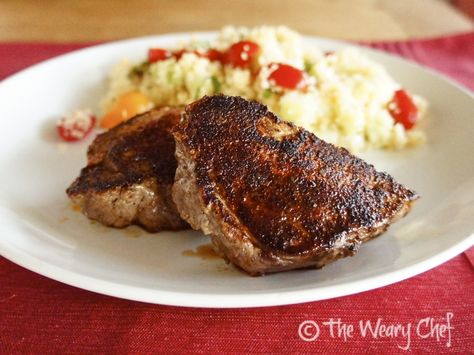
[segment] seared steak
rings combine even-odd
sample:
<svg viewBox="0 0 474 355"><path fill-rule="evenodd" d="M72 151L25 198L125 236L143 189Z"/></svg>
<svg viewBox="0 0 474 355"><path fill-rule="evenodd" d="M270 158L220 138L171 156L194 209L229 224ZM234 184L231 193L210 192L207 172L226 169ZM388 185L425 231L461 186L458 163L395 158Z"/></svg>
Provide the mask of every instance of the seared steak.
<svg viewBox="0 0 474 355"><path fill-rule="evenodd" d="M170 129L179 121L182 109L165 107L139 115L98 136L90 146L88 152L88 165L82 169L80 175L66 191L73 202L79 205L87 216L108 226L124 227L134 223L142 226L149 231L187 229L187 224L180 217L171 197L171 189L177 164L174 157L175 145Z"/></svg>
<svg viewBox="0 0 474 355"><path fill-rule="evenodd" d="M173 130L178 164L172 194L181 216L195 229L200 229L211 237L214 246L226 259L253 275L307 267L319 268L332 261L356 253L360 244L384 232L391 223L408 212L417 195L392 179L387 173L377 172L373 167L342 148L338 148L319 139L312 133L279 119L263 105L240 98L219 95L202 99L186 107L182 120Z"/></svg>

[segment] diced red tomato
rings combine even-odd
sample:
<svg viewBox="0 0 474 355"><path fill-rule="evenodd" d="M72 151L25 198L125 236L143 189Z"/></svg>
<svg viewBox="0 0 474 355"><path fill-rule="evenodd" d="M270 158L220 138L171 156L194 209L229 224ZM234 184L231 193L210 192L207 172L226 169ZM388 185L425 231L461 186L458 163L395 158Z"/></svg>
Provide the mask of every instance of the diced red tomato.
<svg viewBox="0 0 474 355"><path fill-rule="evenodd" d="M209 50L202 54L202 56L210 60L211 61L221 61L223 56L223 53L218 50L214 49L209 49Z"/></svg>
<svg viewBox="0 0 474 355"><path fill-rule="evenodd" d="M253 42L249 41L241 41L234 44L228 49L224 55L224 63L235 67L244 68L248 67L254 60L258 53L260 49L259 45Z"/></svg>
<svg viewBox="0 0 474 355"><path fill-rule="evenodd" d="M268 78L268 80L283 88L292 90L293 89L298 89L304 87L306 83L304 71L287 64L279 63L273 63L269 65L272 69L272 66L277 66L275 70L272 71Z"/></svg>
<svg viewBox="0 0 474 355"><path fill-rule="evenodd" d="M172 55L169 51L164 49L158 48L150 48L148 52L148 60L151 64L152 63L163 60L169 59Z"/></svg>
<svg viewBox="0 0 474 355"><path fill-rule="evenodd" d="M400 88L400 90L395 91L394 95L388 106L388 110L396 122L401 123L405 128L407 130L411 129L415 124L419 117L419 113L418 109L410 95L404 90Z"/></svg>
<svg viewBox="0 0 474 355"><path fill-rule="evenodd" d="M69 115L62 118L58 121L56 126L58 134L63 140L69 142L73 142L81 140L85 138L93 129L95 125L96 121L96 117L86 111L82 110L78 110Z"/></svg>

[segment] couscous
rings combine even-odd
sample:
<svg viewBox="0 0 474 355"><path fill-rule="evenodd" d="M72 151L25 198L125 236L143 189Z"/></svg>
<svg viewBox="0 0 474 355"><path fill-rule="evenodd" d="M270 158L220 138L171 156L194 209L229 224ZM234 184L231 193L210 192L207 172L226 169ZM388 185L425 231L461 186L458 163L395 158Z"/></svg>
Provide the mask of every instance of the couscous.
<svg viewBox="0 0 474 355"><path fill-rule="evenodd" d="M133 63L124 59L111 71L108 91L102 101L104 127L110 127L122 120L155 106L187 104L203 96L221 93L240 96L262 102L282 118L310 130L322 139L353 151L359 151L374 148L399 149L420 144L425 141L425 134L417 127L426 110L426 103L422 98L407 92L388 74L384 67L365 56L356 48L350 47L329 53L308 45L299 34L285 27L270 27L264 26L252 28L224 27L213 41L194 39L184 43L177 43L175 48L150 48L147 60L141 63Z"/></svg>

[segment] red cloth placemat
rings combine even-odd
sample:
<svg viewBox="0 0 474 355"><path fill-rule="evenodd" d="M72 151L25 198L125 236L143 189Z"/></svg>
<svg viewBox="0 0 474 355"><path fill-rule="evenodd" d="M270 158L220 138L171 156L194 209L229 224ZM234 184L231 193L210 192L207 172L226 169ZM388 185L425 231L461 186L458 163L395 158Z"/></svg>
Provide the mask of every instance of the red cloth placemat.
<svg viewBox="0 0 474 355"><path fill-rule="evenodd" d="M305 353L311 352L356 354L367 353L404 353L403 346L413 353L474 353L474 248L471 249L437 268L405 281L379 289L350 296L298 305L250 309L203 309L162 306L122 300L85 291L56 282L26 270L0 257L0 354L17 353L184 353L274 353L278 352ZM368 45L402 55L431 67L474 89L474 32L462 35L431 40L377 43ZM41 60L85 46L80 44L45 44L12 43L0 45L0 79ZM374 328L378 320L381 326L389 326L383 334L374 335L368 330L364 337L359 325L370 321ZM314 321L320 329L319 337L313 341L303 341L299 335L312 337L314 329ZM389 337L390 325L402 325L405 332ZM345 331L338 334L337 319ZM329 323L332 318L334 332L331 336ZM307 320L306 328L301 325Z"/></svg>

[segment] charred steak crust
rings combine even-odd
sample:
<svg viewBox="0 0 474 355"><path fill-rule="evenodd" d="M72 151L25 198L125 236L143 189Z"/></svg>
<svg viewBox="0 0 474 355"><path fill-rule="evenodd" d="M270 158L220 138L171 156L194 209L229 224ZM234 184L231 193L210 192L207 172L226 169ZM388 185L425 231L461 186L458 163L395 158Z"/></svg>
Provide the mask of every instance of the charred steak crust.
<svg viewBox="0 0 474 355"><path fill-rule="evenodd" d="M133 118L102 134L98 135L89 148L87 153L89 166L105 162L107 166L116 171L126 172L127 178L130 182L137 182L144 178L152 176L162 183L173 183L177 163L174 156L175 144L173 137L170 133L171 129L179 122L182 108L175 108L166 107L159 109L153 110Z"/></svg>
<svg viewBox="0 0 474 355"><path fill-rule="evenodd" d="M201 229L212 237L214 245L225 257L251 274L258 274L304 267L321 267L330 261L356 252L360 243L380 234L395 220L408 212L417 194L394 181L388 174L377 172L373 167L342 148L338 148L319 139L313 134L290 123L282 121L261 104L240 98L220 95L201 99L186 107L182 120L173 130L178 167L172 192L180 214L194 229Z"/></svg>
<svg viewBox="0 0 474 355"><path fill-rule="evenodd" d="M124 227L133 223L139 224L150 231L158 231L164 229L183 229L188 225L180 218L171 197L171 189L177 164L174 157L175 145L170 129L179 121L183 109L165 107L137 116L98 136L88 149L88 165L82 169L80 175L66 191L70 198L82 207L83 212L89 217L109 226Z"/></svg>

